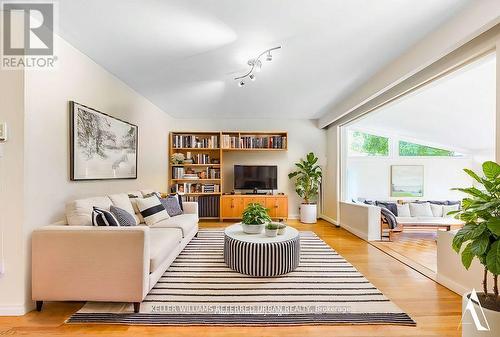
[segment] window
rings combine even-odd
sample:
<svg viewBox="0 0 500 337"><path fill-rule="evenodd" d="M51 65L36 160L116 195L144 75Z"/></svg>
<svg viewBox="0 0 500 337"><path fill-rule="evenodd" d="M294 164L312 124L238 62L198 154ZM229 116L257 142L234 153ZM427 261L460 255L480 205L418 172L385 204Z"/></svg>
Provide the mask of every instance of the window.
<svg viewBox="0 0 500 337"><path fill-rule="evenodd" d="M354 156L389 156L389 138L370 134L358 131L350 131L349 136L349 141L348 145L349 155Z"/></svg>
<svg viewBox="0 0 500 337"><path fill-rule="evenodd" d="M414 143L403 141L399 141L399 156L431 156L448 157L452 157L461 156L461 154L448 150L426 146Z"/></svg>

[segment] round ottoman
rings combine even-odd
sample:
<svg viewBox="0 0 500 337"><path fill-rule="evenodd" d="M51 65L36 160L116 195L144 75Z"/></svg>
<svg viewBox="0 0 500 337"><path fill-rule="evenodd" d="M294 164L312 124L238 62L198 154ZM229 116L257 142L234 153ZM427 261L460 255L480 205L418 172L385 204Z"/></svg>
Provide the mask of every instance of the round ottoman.
<svg viewBox="0 0 500 337"><path fill-rule="evenodd" d="M269 277L282 275L294 270L299 265L300 259L300 240L299 233L295 228L287 227L284 234L273 237L267 237L264 233L258 234L248 234L244 233L241 224L235 224L225 228L224 251L224 260L228 267L243 274L259 277Z"/></svg>

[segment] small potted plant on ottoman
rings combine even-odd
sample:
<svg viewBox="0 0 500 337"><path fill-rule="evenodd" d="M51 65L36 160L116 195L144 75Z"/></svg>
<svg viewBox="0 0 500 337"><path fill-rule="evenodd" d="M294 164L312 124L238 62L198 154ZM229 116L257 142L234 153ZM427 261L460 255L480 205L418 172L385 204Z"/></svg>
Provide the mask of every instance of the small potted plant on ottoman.
<svg viewBox="0 0 500 337"><path fill-rule="evenodd" d="M257 203L250 203L243 212L242 217L242 222L241 224L244 232L248 234L257 234L261 233L264 227L267 223L271 222L271 218L269 216L267 212L267 208Z"/></svg>
<svg viewBox="0 0 500 337"><path fill-rule="evenodd" d="M274 237L277 236L279 227L279 224L271 222L266 225L265 230L266 236L270 237Z"/></svg>
<svg viewBox="0 0 500 337"><path fill-rule="evenodd" d="M284 223L278 223L278 233L276 234L281 235L283 235L285 232L287 225Z"/></svg>

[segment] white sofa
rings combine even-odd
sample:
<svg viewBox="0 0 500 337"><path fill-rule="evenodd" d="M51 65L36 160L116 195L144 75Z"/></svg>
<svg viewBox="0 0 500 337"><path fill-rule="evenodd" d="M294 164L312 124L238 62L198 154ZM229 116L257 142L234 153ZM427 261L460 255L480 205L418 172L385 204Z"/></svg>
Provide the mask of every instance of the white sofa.
<svg viewBox="0 0 500 337"><path fill-rule="evenodd" d="M135 213L127 194L133 194L139 197L151 192L151 190L76 200L68 204L66 208L67 224L44 226L34 231L32 237L32 299L37 303L37 310L41 310L43 301L92 301L115 302L134 302L134 311L139 312L140 303L187 244L198 233L198 204L194 202L183 202L184 213L173 217L150 226L140 223L141 218L139 214L135 214L137 226L123 227L92 227L91 216L93 206L108 208L113 205Z"/></svg>

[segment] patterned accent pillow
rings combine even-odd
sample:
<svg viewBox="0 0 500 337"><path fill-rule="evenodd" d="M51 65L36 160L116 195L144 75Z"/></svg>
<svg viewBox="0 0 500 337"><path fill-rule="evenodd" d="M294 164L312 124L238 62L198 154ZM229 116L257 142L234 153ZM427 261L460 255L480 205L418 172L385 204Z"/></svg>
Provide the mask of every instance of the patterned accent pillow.
<svg viewBox="0 0 500 337"><path fill-rule="evenodd" d="M137 205L140 212L144 219L145 223L149 226L153 225L157 223L170 217L165 208L160 201L156 196L145 198L140 198L136 199Z"/></svg>
<svg viewBox="0 0 500 337"><path fill-rule="evenodd" d="M161 199L161 195L157 192L153 192L149 193L145 195L144 194L144 198L148 198L154 196L159 197L157 198Z"/></svg>
<svg viewBox="0 0 500 337"><path fill-rule="evenodd" d="M92 219L92 225L95 226L120 226L119 222L111 212L104 209L93 206Z"/></svg>
<svg viewBox="0 0 500 337"><path fill-rule="evenodd" d="M111 207L110 205L110 212L114 215L118 222L120 226L134 226L136 225L136 221L135 219L130 213L123 209L112 205Z"/></svg>
<svg viewBox="0 0 500 337"><path fill-rule="evenodd" d="M180 206L178 197L175 195L171 195L173 196L169 196L166 198L161 198L160 201L161 203L165 208L170 217L176 216L181 214L184 212L183 211Z"/></svg>

